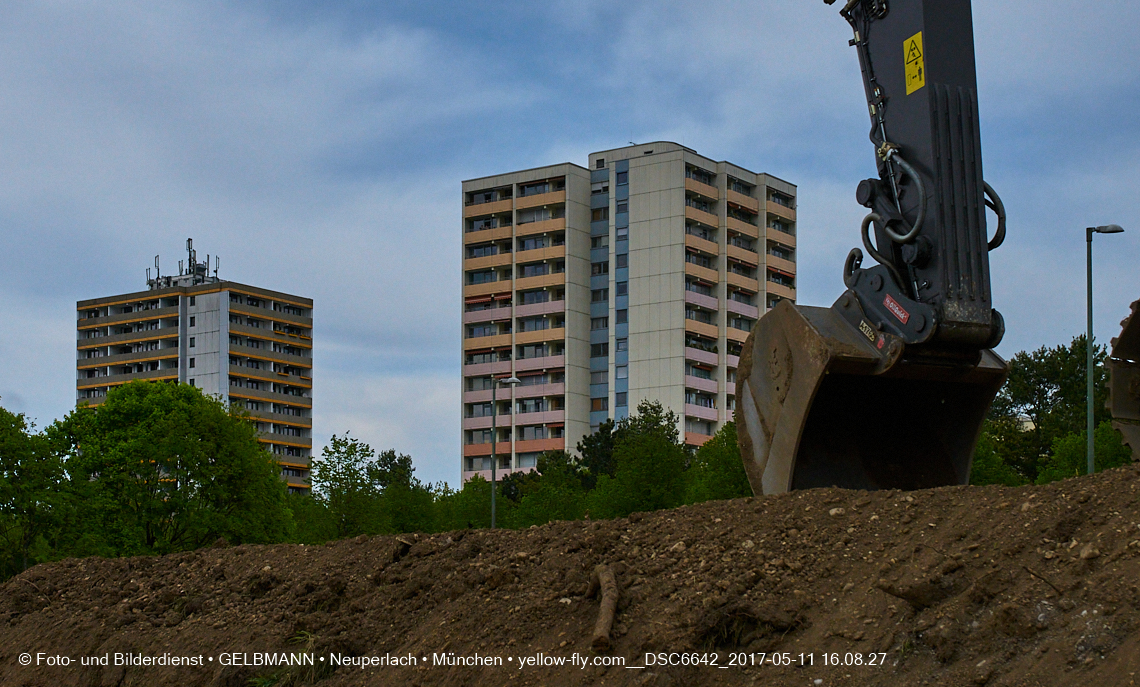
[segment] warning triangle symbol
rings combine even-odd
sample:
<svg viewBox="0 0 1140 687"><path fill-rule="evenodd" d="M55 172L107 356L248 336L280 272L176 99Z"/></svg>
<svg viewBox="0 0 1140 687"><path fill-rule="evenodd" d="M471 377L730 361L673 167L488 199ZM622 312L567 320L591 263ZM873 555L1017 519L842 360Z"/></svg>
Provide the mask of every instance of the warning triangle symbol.
<svg viewBox="0 0 1140 687"><path fill-rule="evenodd" d="M922 54L917 42L917 41L911 39L908 49L906 63L910 64L918 61L922 58Z"/></svg>

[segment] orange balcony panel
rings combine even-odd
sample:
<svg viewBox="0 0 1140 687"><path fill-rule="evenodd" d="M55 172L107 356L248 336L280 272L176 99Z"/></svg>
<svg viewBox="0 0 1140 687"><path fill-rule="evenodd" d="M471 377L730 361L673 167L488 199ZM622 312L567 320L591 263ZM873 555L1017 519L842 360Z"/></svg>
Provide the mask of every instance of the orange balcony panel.
<svg viewBox="0 0 1140 687"><path fill-rule="evenodd" d="M464 339L463 344L464 351L480 348L501 347L507 347L511 345L511 333L497 335L478 337Z"/></svg>
<svg viewBox="0 0 1140 687"><path fill-rule="evenodd" d="M749 332L737 329L733 327L726 327L726 338L731 341L742 343L747 339Z"/></svg>
<svg viewBox="0 0 1140 687"><path fill-rule="evenodd" d="M514 288L519 291L560 285L564 285L566 276L564 272L532 277L519 278L514 281Z"/></svg>
<svg viewBox="0 0 1140 687"><path fill-rule="evenodd" d="M559 246L550 246L545 248L522 251L515 253L517 263L528 263L541 260L564 259L566 252L564 244Z"/></svg>
<svg viewBox="0 0 1140 687"><path fill-rule="evenodd" d="M730 189L727 192L727 201L740 207L757 214L759 213L760 203L758 199L742 194Z"/></svg>
<svg viewBox="0 0 1140 687"><path fill-rule="evenodd" d="M519 345L536 343L550 341L559 341L565 339L565 328L560 327L551 329L523 332L517 332L515 335L515 343Z"/></svg>
<svg viewBox="0 0 1140 687"><path fill-rule="evenodd" d="M719 274L717 270L703 267L686 261L685 266L685 274L695 277L711 284L715 284L719 283Z"/></svg>
<svg viewBox="0 0 1140 687"><path fill-rule="evenodd" d="M766 204L766 211L771 214L787 219L794 222L796 218L796 212L795 210L773 202L769 201Z"/></svg>
<svg viewBox="0 0 1140 687"><path fill-rule="evenodd" d="M769 227L766 232L766 239L794 248L796 245L796 238L794 235L778 231Z"/></svg>
<svg viewBox="0 0 1140 687"><path fill-rule="evenodd" d="M464 245L470 244L488 242L508 239L512 237L514 227L510 225L464 233Z"/></svg>
<svg viewBox="0 0 1140 687"><path fill-rule="evenodd" d="M545 220L515 225L515 235L519 237L557 231L565 231L565 217Z"/></svg>
<svg viewBox="0 0 1140 687"><path fill-rule="evenodd" d="M516 440L514 444L515 454L520 453L539 452L565 449L565 439L561 438L555 439L545 439L524 441L522 440Z"/></svg>
<svg viewBox="0 0 1140 687"><path fill-rule="evenodd" d="M728 229L735 231L751 238L758 238L760 230L758 226L750 224L734 217L726 217L726 225Z"/></svg>
<svg viewBox="0 0 1140 687"><path fill-rule="evenodd" d="M745 290L751 293L757 293L760 287L758 281L735 273L729 272L726 276L728 284Z"/></svg>
<svg viewBox="0 0 1140 687"><path fill-rule="evenodd" d="M719 338L719 331L717 325L708 324L690 319L685 319L685 330L708 338L715 339Z"/></svg>
<svg viewBox="0 0 1140 687"><path fill-rule="evenodd" d="M512 209L512 199L508 199L487 203L468 205L464 207L464 218L477 217L488 215L510 212Z"/></svg>
<svg viewBox="0 0 1140 687"><path fill-rule="evenodd" d="M463 454L465 457L470 456L491 456L492 443L485 443L483 444L474 444L464 445ZM505 453L509 454L509 442L498 442L496 445L496 454L500 456L504 455L504 449L506 449Z"/></svg>
<svg viewBox="0 0 1140 687"><path fill-rule="evenodd" d="M796 275L796 263L792 261L788 260L770 254L766 256L766 263L767 265L793 275Z"/></svg>
<svg viewBox="0 0 1140 687"><path fill-rule="evenodd" d="M756 252L730 244L727 247L727 256L741 262L754 267L759 266L759 256Z"/></svg>
<svg viewBox="0 0 1140 687"><path fill-rule="evenodd" d="M688 445L699 447L701 446L712 438L712 436L689 432L685 432L685 443Z"/></svg>
<svg viewBox="0 0 1140 687"><path fill-rule="evenodd" d="M685 189L711 200L719 200L720 197L718 187L703 183L694 179L686 177L685 182Z"/></svg>
<svg viewBox="0 0 1140 687"><path fill-rule="evenodd" d="M491 295L504 293L509 294L512 288L512 280L501 280L479 284L464 285L463 294L465 299L471 297Z"/></svg>
<svg viewBox="0 0 1140 687"><path fill-rule="evenodd" d="M719 220L717 215L686 205L685 208L685 218L702 223L708 226L715 227L719 227Z"/></svg>
<svg viewBox="0 0 1140 687"><path fill-rule="evenodd" d="M465 259L463 265L463 269L468 270L485 269L510 265L512 261L512 253L503 253L501 254L482 257Z"/></svg>
<svg viewBox="0 0 1140 687"><path fill-rule="evenodd" d="M710 255L715 256L719 254L719 247L717 243L689 234L685 234L685 243L686 247L690 247Z"/></svg>
<svg viewBox="0 0 1140 687"><path fill-rule="evenodd" d="M539 206L566 203L566 194L565 190L561 190L548 193L516 198L515 208L520 210Z"/></svg>
<svg viewBox="0 0 1140 687"><path fill-rule="evenodd" d="M765 281L766 292L772 295L777 295L794 301L796 297L796 290L771 281Z"/></svg>

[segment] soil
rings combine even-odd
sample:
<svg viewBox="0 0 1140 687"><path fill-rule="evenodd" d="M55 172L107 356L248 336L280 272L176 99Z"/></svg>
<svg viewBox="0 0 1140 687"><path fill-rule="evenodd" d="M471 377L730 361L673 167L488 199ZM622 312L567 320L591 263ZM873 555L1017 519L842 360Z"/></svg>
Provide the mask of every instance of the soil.
<svg viewBox="0 0 1140 687"><path fill-rule="evenodd" d="M1038 487L955 487L913 492L862 492L827 489L707 504L607 521L562 522L521 531L461 531L442 534L366 537L315 546L224 546L156 558L66 560L33 568L0 586L0 684L9 685L564 685L1133 685L1140 668L1140 465ZM610 565L620 592L608 653L590 648L600 601L585 595L597 564ZM151 657L203 657L201 666L115 665L115 654ZM519 666L520 655L540 664L559 659L625 661L625 666ZM417 666L332 665L333 657L356 661L415 656ZM434 665L434 656L501 658L502 666ZM314 664L288 667L256 665L265 657L313 656ZM67 656L71 665L46 665L52 656ZM34 662L19 664L26 651Z"/></svg>

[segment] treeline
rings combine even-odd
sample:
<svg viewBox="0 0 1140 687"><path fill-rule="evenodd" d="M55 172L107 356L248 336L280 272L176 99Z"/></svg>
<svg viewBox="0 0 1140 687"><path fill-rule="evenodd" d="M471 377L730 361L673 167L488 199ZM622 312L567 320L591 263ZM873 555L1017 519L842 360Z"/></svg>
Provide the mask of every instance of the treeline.
<svg viewBox="0 0 1140 687"><path fill-rule="evenodd" d="M1086 336L1074 337L1068 346L1042 347L1032 352L1020 352L1012 356L1010 376L995 400L987 417L976 449L971 479L971 484L1002 484L1010 486L1046 483L1087 473L1087 359ZM1131 452L1111 425L1111 417L1106 407L1107 394L1106 347L1094 346L1094 443L1097 472L1131 462Z"/></svg>
<svg viewBox="0 0 1140 687"><path fill-rule="evenodd" d="M752 495L737 449L735 425L728 423L702 447L694 452L680 441L677 416L656 402L643 402L634 414L617 422L607 421L577 444L577 458L564 451L550 451L539 455L537 471L512 473L499 480L496 498L496 525L505 528L522 528L558 520L612 518L710 500ZM367 444L347 436L333 438L313 467L314 496L296 499L297 541L313 543L359 535L417 531L429 532L491 526L491 484L480 476L470 480L458 491L443 485L424 484L415 477L411 457L388 450L377 455Z"/></svg>
<svg viewBox="0 0 1140 687"><path fill-rule="evenodd" d="M38 563L68 557L150 555L189 550L218 543L316 543L363 534L442 531L490 525L490 483L477 477L456 491L444 484L425 484L415 477L411 457L388 450L377 455L367 444L347 435L334 437L312 467L313 495L288 494L275 459L258 443L255 425L248 417L189 386L159 382L133 382L112 390L100 407L76 409L39 432L22 416L0 408L0 580ZM696 453L679 442L677 417L656 403L643 403L634 416L604 425L579 443L580 460L558 450L539 457L540 473L512 474L498 484L497 523L500 527L525 527L558 519L614 517L705 500L750 495L731 423Z"/></svg>

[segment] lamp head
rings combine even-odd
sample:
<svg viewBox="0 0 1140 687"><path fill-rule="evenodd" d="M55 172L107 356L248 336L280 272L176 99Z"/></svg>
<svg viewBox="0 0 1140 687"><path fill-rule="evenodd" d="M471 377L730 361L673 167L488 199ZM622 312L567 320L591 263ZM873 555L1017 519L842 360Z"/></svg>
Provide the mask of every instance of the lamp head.
<svg viewBox="0 0 1140 687"><path fill-rule="evenodd" d="M1115 224L1108 225L1100 226L1091 229L1097 233L1107 234L1114 233L1122 233L1124 232L1123 228Z"/></svg>
<svg viewBox="0 0 1140 687"><path fill-rule="evenodd" d="M504 380L500 380L501 384L513 386L519 384L521 384L521 380L516 377L511 377Z"/></svg>

